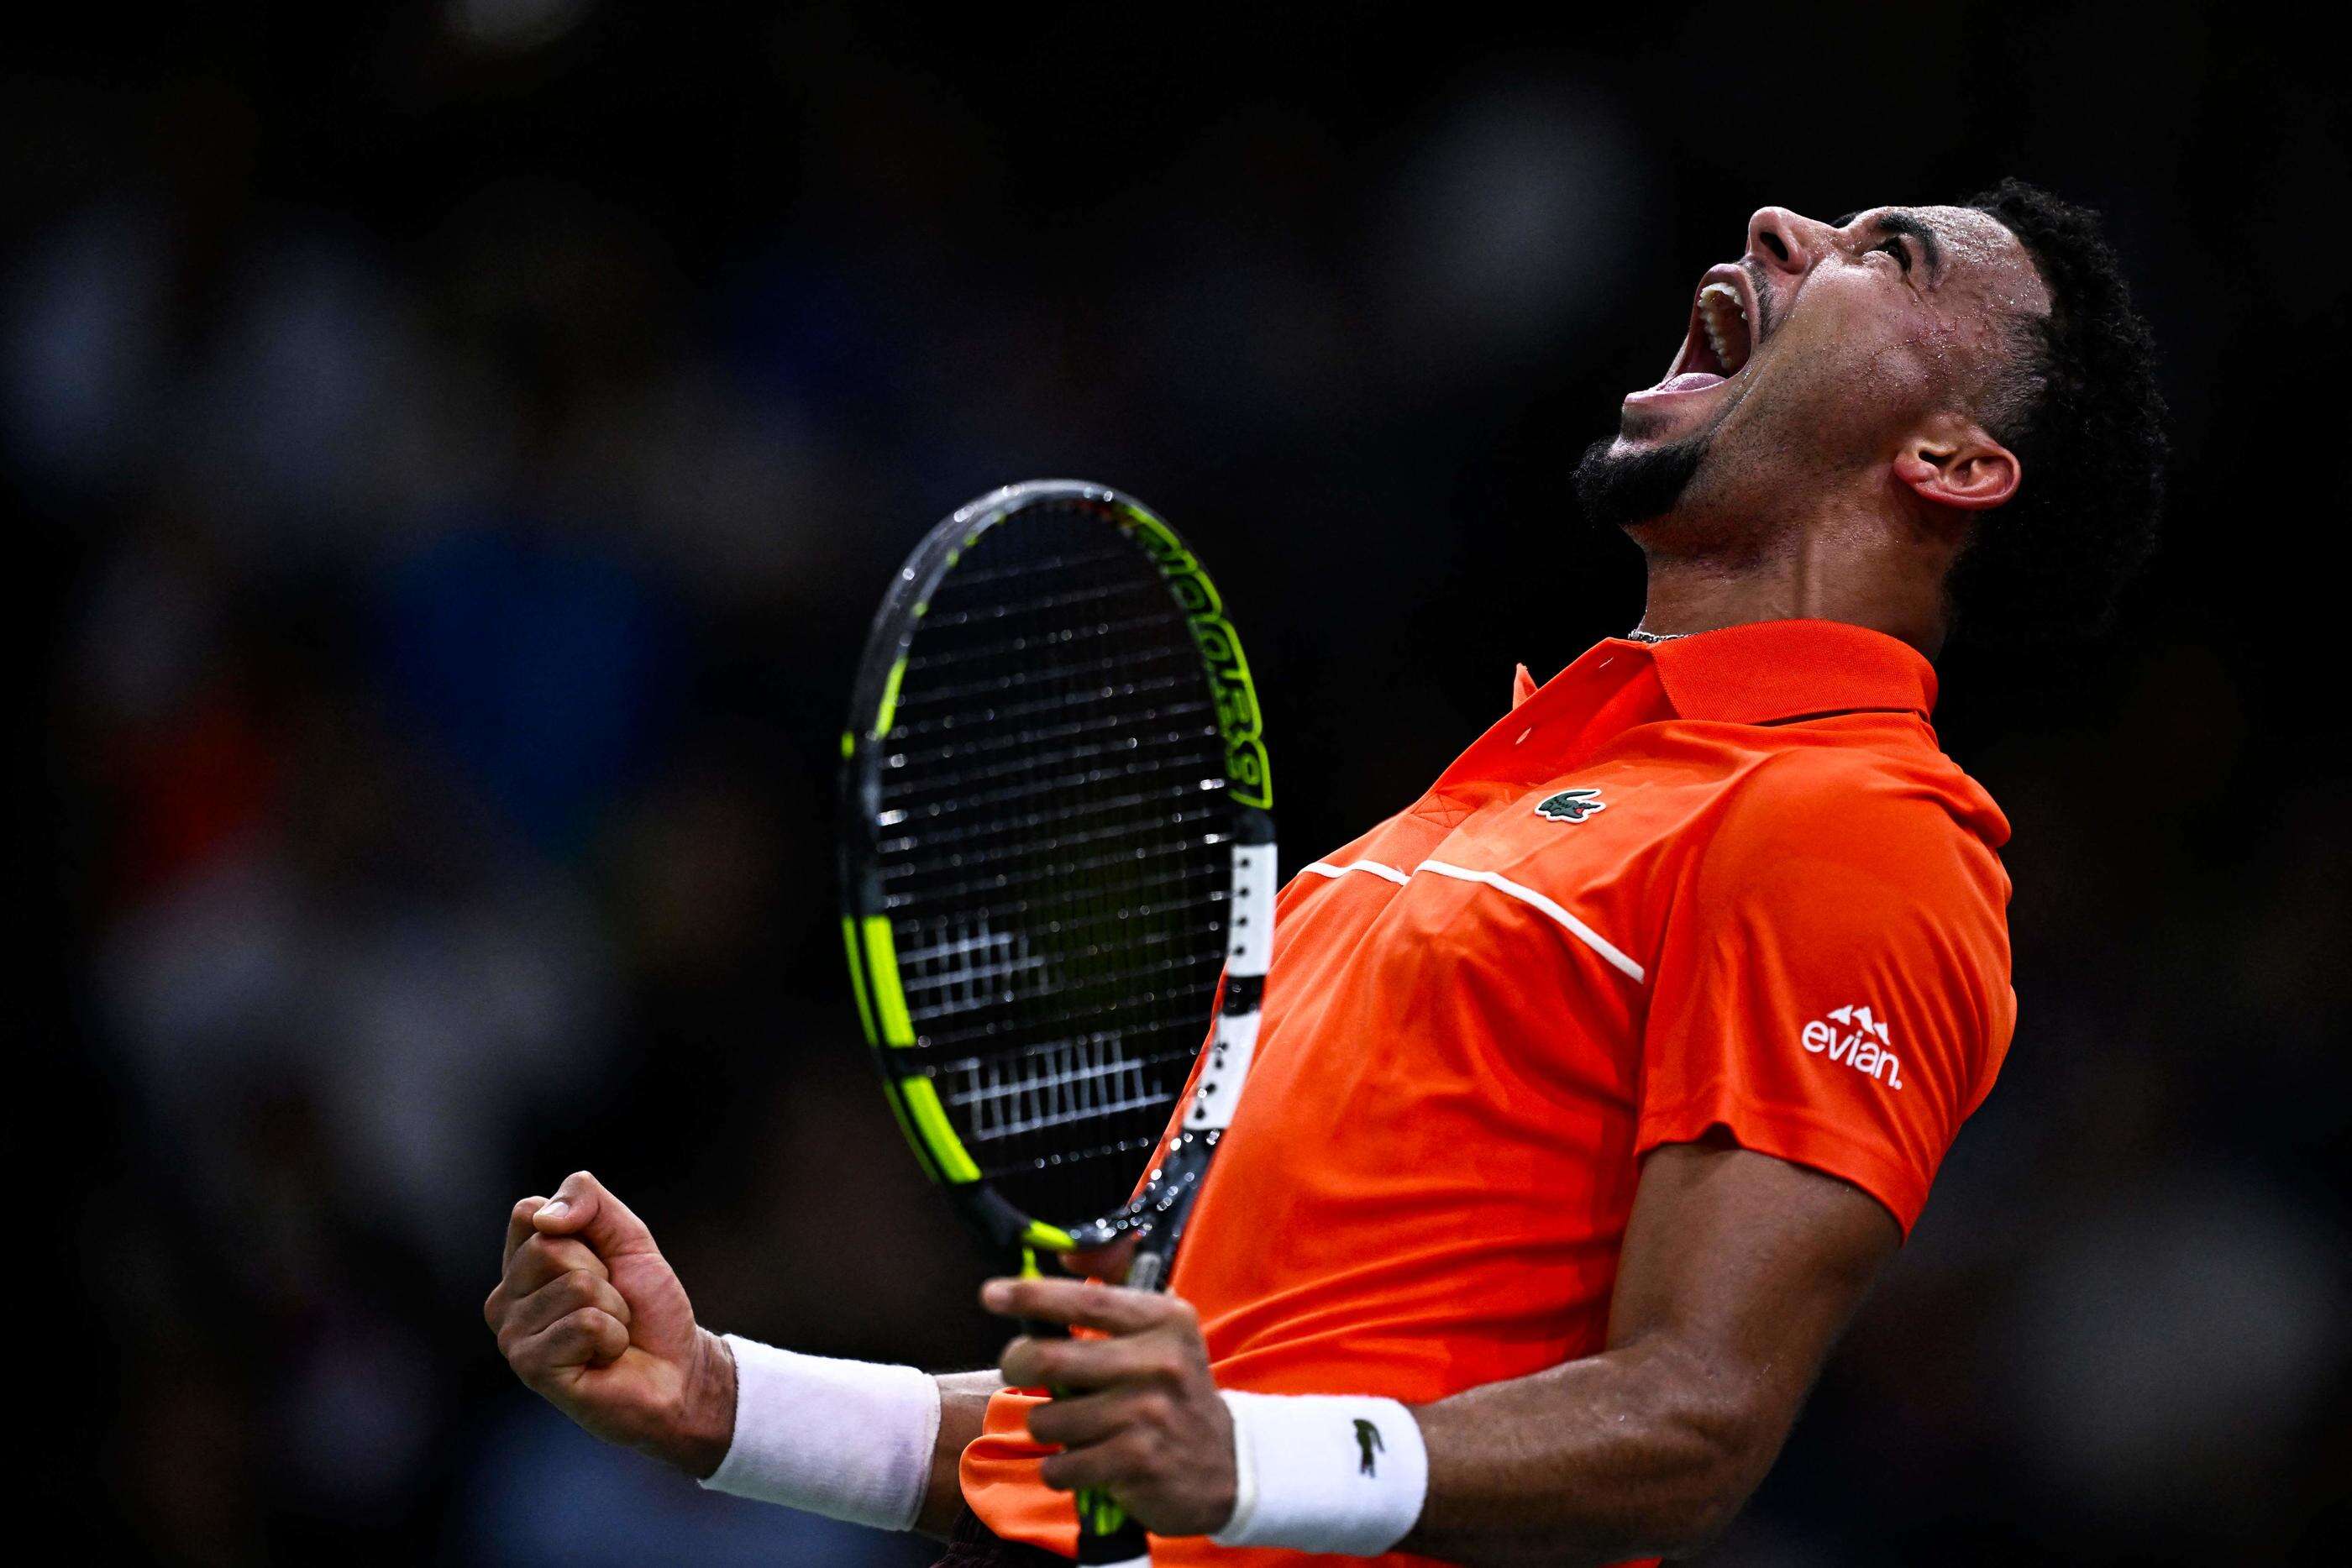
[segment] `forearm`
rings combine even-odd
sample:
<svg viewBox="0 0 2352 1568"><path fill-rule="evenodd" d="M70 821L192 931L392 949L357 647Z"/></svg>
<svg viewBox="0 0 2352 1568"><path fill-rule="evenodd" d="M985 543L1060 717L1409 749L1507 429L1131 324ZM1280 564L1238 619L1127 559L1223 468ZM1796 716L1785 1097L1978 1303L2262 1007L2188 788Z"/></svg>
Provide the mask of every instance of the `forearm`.
<svg viewBox="0 0 2352 1568"><path fill-rule="evenodd" d="M1478 1387L1415 1411L1429 1455L1429 1485L1422 1516L1401 1548L1475 1568L1516 1568L1519 1564L1602 1564L1646 1555L1690 1553L1727 1526L1769 1465L1785 1426L1759 1415L1772 1401L1660 1336L1519 1379Z"/></svg>
<svg viewBox="0 0 2352 1568"><path fill-rule="evenodd" d="M993 1369L936 1375L941 1401L939 1428L934 1444L929 1484L914 1528L922 1534L944 1539L961 1506L960 1467L962 1451L982 1431L989 1398L1004 1385L1002 1376Z"/></svg>

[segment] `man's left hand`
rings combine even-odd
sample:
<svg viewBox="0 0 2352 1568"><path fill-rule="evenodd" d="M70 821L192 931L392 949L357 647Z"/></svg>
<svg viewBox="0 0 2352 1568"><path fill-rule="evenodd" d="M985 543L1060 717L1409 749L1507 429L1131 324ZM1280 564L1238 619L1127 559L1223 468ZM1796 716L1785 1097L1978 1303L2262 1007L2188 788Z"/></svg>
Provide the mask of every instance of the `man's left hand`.
<svg viewBox="0 0 2352 1568"><path fill-rule="evenodd" d="M982 1302L992 1312L1025 1321L1095 1330L1108 1337L1082 1339L1017 1338L1005 1350L999 1365L1008 1386L1055 1389L1058 1397L1032 1410L1028 1426L1034 1439L1063 1448L1044 1461L1041 1478L1055 1490L1104 1489L1151 1532L1167 1536L1206 1535L1228 1524L1237 1496L1232 1416L1214 1385L1196 1312L1181 1298L1088 1282L1042 1279L998 1279L982 1287Z"/></svg>

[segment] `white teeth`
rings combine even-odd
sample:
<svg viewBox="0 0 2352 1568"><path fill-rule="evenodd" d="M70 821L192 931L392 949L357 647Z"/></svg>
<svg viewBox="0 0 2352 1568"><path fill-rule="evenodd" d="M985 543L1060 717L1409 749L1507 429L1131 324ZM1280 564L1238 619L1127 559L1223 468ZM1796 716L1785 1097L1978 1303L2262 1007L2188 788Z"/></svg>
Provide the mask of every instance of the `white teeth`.
<svg viewBox="0 0 2352 1568"><path fill-rule="evenodd" d="M1744 322L1746 319L1744 306L1737 290L1724 281L1708 282L1700 291L1697 298L1701 323L1718 362L1729 367L1730 361L1720 321L1726 309Z"/></svg>

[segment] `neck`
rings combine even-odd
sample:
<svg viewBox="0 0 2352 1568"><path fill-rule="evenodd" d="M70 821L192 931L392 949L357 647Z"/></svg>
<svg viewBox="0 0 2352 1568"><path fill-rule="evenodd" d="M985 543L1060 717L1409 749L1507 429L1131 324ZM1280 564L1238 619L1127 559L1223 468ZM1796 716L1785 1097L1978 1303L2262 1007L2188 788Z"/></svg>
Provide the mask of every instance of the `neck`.
<svg viewBox="0 0 2352 1568"><path fill-rule="evenodd" d="M1817 618L1863 626L1902 640L1932 659L1939 652L1948 630L1948 605L1943 585L1956 552L1956 540L1903 509L1830 507L1818 514L1723 542L1728 530L1678 526L1684 519L1662 518L1633 532L1647 559L1647 591L1641 630L1655 636L1674 636L1769 620ZM1693 534L1713 542L1693 545Z"/></svg>

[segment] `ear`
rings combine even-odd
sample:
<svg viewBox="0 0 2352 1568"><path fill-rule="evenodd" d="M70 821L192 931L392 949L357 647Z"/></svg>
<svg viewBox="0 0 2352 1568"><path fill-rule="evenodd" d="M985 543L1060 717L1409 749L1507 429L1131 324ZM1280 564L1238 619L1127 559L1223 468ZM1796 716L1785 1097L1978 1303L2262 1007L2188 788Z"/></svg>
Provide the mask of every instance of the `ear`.
<svg viewBox="0 0 2352 1568"><path fill-rule="evenodd" d="M2021 465L2015 455L1971 421L1947 417L1909 436L1897 450L1892 464L1895 478L1922 500L1941 507L1969 511L1997 507L2011 499L2021 479Z"/></svg>

